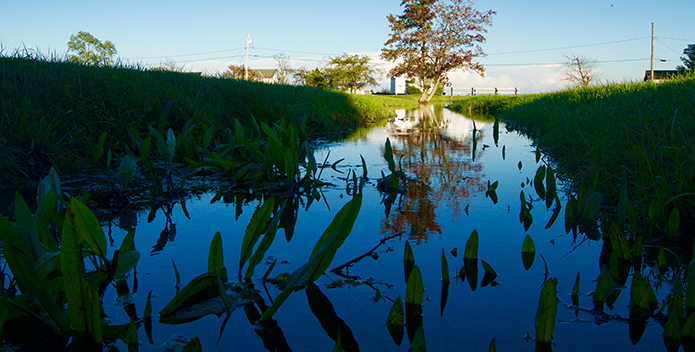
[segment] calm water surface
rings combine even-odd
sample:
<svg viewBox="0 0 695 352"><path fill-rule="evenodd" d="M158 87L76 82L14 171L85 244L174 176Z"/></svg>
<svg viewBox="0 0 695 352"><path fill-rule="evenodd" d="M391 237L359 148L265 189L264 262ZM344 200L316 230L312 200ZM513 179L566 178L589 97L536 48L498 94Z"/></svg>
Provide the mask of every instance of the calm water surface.
<svg viewBox="0 0 695 352"><path fill-rule="evenodd" d="M329 287L333 281L346 279L330 272L315 283L350 330L361 351L408 351L410 345L407 332L398 346L384 325L395 298L405 298L403 257L406 240L412 246L416 264L422 272L425 291L422 322L427 348L431 351L486 351L493 337L500 351L534 351L535 345L526 335L535 335L534 321L546 269L539 255L527 272L522 264L521 249L525 236L530 234L552 277L558 278L558 310L553 349L558 351L617 350L642 351L665 350L660 326L652 320L636 346L631 343L628 324L617 319L603 320L588 311L594 307L589 293L595 289L602 243L566 234L563 220L565 199L558 184L563 209L557 222L545 230L551 215L530 184L539 166L549 161L543 157L538 163L530 140L501 126L496 137L492 119L473 120L437 106L427 110L397 111L397 118L384 127L360 131L319 151L316 159L323 160L330 151L329 163L345 158L334 170L325 168L321 179L334 185L323 188L322 200L294 199L298 209L292 237L281 229L266 255L279 260L269 277L292 272L306 262L316 242L340 208L349 201L345 178L351 169L362 175L360 154L367 162L370 180L364 187L362 208L353 231L337 253L330 269L369 252L383 239L396 235L377 249L375 253L349 267L349 275L371 283ZM161 208L152 215L140 214L136 231L136 247L143 254L137 268L137 292L126 298L104 297L112 324L127 324L129 320L121 307L132 302L141 313L147 293L152 291L152 312L159 312L176 294L173 260L181 275L181 287L207 270L207 253L214 233L221 232L227 271L235 278L243 234L259 201L235 202L230 194L218 200L212 192L186 201L187 217L179 204L174 205L168 218ZM305 290L296 290L275 314L275 340L260 338L263 333L247 319L248 310L259 310L259 304L233 311L220 336L225 317L211 314L190 323L173 325L154 323L151 345L142 329L138 330L141 351L160 351L175 345L175 337L200 337L204 351L263 351L267 350L332 351L335 344L310 308ZM457 278L466 242L475 229L480 235L479 258L490 264L498 275L493 284L480 287L484 270L479 262L477 289ZM382 171L389 173L383 154L387 137L410 181L408 189L391 203L375 188ZM280 292L275 286L260 280L269 265L261 262L252 282L268 307ZM521 190L531 199L533 222L527 232L519 219ZM629 292L627 288L607 313L628 318ZM571 292L577 273L581 272L580 311L571 308ZM448 288L442 286L441 253L444 249L452 281ZM499 181L497 205L485 195L489 182ZM114 225L109 228L115 244L119 244L126 232ZM656 293L662 300L668 292L664 287ZM127 282L132 290L135 283L132 274ZM441 295L444 288L448 294L445 306Z"/></svg>

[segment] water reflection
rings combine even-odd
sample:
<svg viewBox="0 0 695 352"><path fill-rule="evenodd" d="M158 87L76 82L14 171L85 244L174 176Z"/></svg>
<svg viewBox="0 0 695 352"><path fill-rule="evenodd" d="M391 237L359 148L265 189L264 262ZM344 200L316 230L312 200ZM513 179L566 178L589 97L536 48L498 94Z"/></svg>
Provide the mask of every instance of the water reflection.
<svg viewBox="0 0 695 352"><path fill-rule="evenodd" d="M381 226L382 233L408 233L408 237L418 244L429 241L429 234L443 234L435 211L441 207L449 208L454 217L460 218L467 201L471 196L484 191L486 182L482 163L475 160L475 153L480 158L486 151L476 151L476 146L485 136L476 127L485 126L485 122L474 122L474 120L462 119L440 106L428 105L416 110L396 110L397 117L389 122L388 129L392 142L394 154L411 179L408 185L406 193L400 196L394 216L388 216L383 219Z"/></svg>

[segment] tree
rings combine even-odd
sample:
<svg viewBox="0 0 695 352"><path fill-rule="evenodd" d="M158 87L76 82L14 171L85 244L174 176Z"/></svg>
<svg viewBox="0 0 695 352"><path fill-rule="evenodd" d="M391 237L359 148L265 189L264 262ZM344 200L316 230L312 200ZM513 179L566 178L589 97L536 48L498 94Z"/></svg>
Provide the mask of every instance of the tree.
<svg viewBox="0 0 695 352"><path fill-rule="evenodd" d="M680 58L684 65L685 66L679 65L677 68L678 71L682 73L687 72L695 72L695 44L689 44L683 51L684 56Z"/></svg>
<svg viewBox="0 0 695 352"><path fill-rule="evenodd" d="M573 56L565 56L566 61L563 64L564 71L563 76L563 80L569 81L574 85L586 87L595 79L599 72L596 68L597 59L593 59L575 55Z"/></svg>
<svg viewBox="0 0 695 352"><path fill-rule="evenodd" d="M306 85L306 81L308 74L311 72L307 67L303 66L299 68L294 70L293 70L292 74L294 83L296 85Z"/></svg>
<svg viewBox="0 0 695 352"><path fill-rule="evenodd" d="M87 32L80 31L75 35L71 35L68 44L69 61L81 64L99 66L97 65L109 66L114 63L114 57L117 53L115 46L112 42L108 41L102 42Z"/></svg>
<svg viewBox="0 0 695 352"><path fill-rule="evenodd" d="M277 83L282 84L289 84L289 79L293 72L292 68L289 64L289 56L282 53L273 56L273 59L276 61L278 69L277 72L279 77Z"/></svg>
<svg viewBox="0 0 695 352"><path fill-rule="evenodd" d="M329 81L329 85L335 89L349 91L354 93L359 89L368 86L372 86L377 84L374 76L378 71L370 65L370 58L367 56L351 55L343 54L342 56L332 57L328 57L328 65L326 72Z"/></svg>
<svg viewBox="0 0 695 352"><path fill-rule="evenodd" d="M324 88L328 88L328 81L325 76L323 72L322 72L317 68L312 71L307 73L305 80L305 86Z"/></svg>
<svg viewBox="0 0 695 352"><path fill-rule="evenodd" d="M150 70L156 71L177 72L183 72L184 70L184 66L181 66L177 65L175 61L169 58L166 58L163 64L162 62L159 67L153 68Z"/></svg>
<svg viewBox="0 0 695 352"><path fill-rule="evenodd" d="M435 94L440 84L448 84L448 73L457 69L472 70L484 77L484 67L473 60L485 54L479 44L485 41L483 34L487 32L486 26L492 25L493 10L483 12L473 9L473 0L401 0L405 12L399 16L389 15L387 18L390 23L391 33L389 38L381 52L381 58L390 61L398 61L397 65L388 73L392 76L406 76L417 79L422 85L422 94L418 101L427 104Z"/></svg>
<svg viewBox="0 0 695 352"><path fill-rule="evenodd" d="M245 69L243 66L229 65L226 71L222 73L222 77L237 80L245 80ZM257 71L249 68L249 75L248 80L257 82L261 80L261 78Z"/></svg>

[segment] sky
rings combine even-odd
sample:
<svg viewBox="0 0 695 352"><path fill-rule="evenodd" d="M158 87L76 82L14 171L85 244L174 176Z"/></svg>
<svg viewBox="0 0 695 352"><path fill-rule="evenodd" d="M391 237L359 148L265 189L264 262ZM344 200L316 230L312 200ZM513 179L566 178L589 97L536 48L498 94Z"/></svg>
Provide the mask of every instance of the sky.
<svg viewBox="0 0 695 352"><path fill-rule="evenodd" d="M224 71L228 65L244 65L246 53L246 35L250 33L249 67L257 69L277 68L273 55L286 54L293 68L305 67L311 69L324 66L326 57L347 54L369 55L376 67L384 71L375 90L388 88L387 71L395 65L379 59L379 54L390 33L387 16L402 14L401 0L306 0L228 1L214 0L186 1L175 0L69 1L0 0L0 43L4 55L11 55L18 49L36 50L47 55L65 55L70 36L84 30L102 41L111 41L116 47L119 59L145 67L154 67L173 61L187 71L199 71L211 74ZM477 59L486 69L485 78L471 72L455 71L448 76L456 91L468 91L472 88L517 87L521 93L550 92L568 86L562 79L562 64L567 56L580 56L596 60L599 82L641 81L650 66L652 21L655 29L654 52L654 70L672 70L682 63L680 58L688 44L695 44L695 1L588 0L580 1L536 0L476 0L474 7L480 11L491 10L496 11L482 47L488 56Z"/></svg>

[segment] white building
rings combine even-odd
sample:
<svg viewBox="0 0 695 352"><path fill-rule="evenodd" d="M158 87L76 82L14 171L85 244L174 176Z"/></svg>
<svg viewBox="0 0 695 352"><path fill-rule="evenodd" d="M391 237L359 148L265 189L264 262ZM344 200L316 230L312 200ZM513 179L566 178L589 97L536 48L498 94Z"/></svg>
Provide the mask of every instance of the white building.
<svg viewBox="0 0 695 352"><path fill-rule="evenodd" d="M402 77L391 77L391 82L390 93L393 94L407 94L406 82L406 78Z"/></svg>

